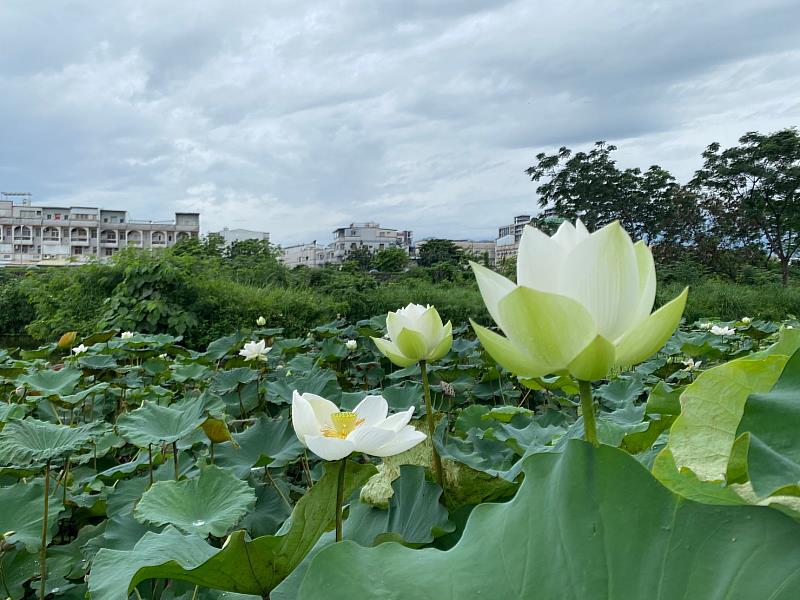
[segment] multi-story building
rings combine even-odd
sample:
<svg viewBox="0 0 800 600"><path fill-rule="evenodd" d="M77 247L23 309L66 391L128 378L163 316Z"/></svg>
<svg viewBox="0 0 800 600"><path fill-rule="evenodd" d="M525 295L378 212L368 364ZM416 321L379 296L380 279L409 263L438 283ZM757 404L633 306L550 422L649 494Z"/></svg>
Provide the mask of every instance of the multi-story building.
<svg viewBox="0 0 800 600"><path fill-rule="evenodd" d="M199 233L199 213L175 213L175 221L149 221L129 219L127 211L84 207L31 206L30 195L23 195L22 204L14 204L13 199L17 194L0 193L0 265L61 264L86 261L93 258L108 258L121 248L132 247L150 249L167 248L183 237L197 237Z"/></svg>
<svg viewBox="0 0 800 600"><path fill-rule="evenodd" d="M324 262L339 264L345 260L349 252L360 247L367 247L371 253L375 253L385 248L394 247L401 248L410 254L413 244L413 231L382 228L377 222L366 222L364 223L352 223L347 227L342 227L334 230L334 241L328 245Z"/></svg>
<svg viewBox="0 0 800 600"><path fill-rule="evenodd" d="M519 245L525 226L529 224L532 220L530 215L519 215L514 218L514 223L499 228L498 233L498 237L495 243L495 261L498 263L508 258L516 257L519 249Z"/></svg>
<svg viewBox="0 0 800 600"><path fill-rule="evenodd" d="M226 246L236 241L255 240L263 240L269 242L270 238L270 234L267 232L243 229L231 229L224 227L221 231L208 233L211 235L219 235L224 241Z"/></svg>
<svg viewBox="0 0 800 600"><path fill-rule="evenodd" d="M321 266L325 263L326 248L318 243L314 242L309 244L300 244L283 247L281 259L284 264L290 268L301 266L314 267Z"/></svg>

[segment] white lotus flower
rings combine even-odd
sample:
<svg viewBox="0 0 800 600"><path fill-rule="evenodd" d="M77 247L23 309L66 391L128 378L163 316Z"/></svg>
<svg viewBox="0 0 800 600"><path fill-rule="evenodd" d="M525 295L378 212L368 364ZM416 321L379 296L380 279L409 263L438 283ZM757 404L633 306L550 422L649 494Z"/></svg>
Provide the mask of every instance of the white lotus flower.
<svg viewBox="0 0 800 600"><path fill-rule="evenodd" d="M505 337L473 322L473 326L483 346L496 361L516 375L531 378L560 373L568 373L580 380L592 381L603 378L615 367L629 367L647 359L661 349L677 327L686 303L687 289L652 314L656 290L656 271L651 251L643 241L634 243L620 224L616 221L590 234L579 219L575 225L565 221L551 238L531 225L524 228L518 255L516 283L476 263L471 263L486 307Z"/></svg>
<svg viewBox="0 0 800 600"><path fill-rule="evenodd" d="M130 331L125 331L120 334L121 339L129 339L133 337L134 335L134 333Z"/></svg>
<svg viewBox="0 0 800 600"><path fill-rule="evenodd" d="M695 370L699 368L703 361L696 361L691 357L686 360L682 361L682 364L686 367L683 370L690 372Z"/></svg>
<svg viewBox="0 0 800 600"><path fill-rule="evenodd" d="M388 404L382 396L367 395L352 412L341 411L335 404L326 399L311 393L301 394L294 390L292 405L292 423L296 434L301 443L322 459L332 461L344 458L355 452L381 457L393 456L409 449L426 439L426 435L408 424L414 412L414 408L388 416Z"/></svg>
<svg viewBox="0 0 800 600"><path fill-rule="evenodd" d="M747 325L751 324L752 320L750 317L742 317L741 322L743 323L741 324Z"/></svg>
<svg viewBox="0 0 800 600"><path fill-rule="evenodd" d="M704 322L699 324L699 329L704 330L710 330L712 326L712 323L708 322Z"/></svg>
<svg viewBox="0 0 800 600"><path fill-rule="evenodd" d="M715 335L722 336L729 336L736 334L735 329L725 326L722 327L715 325L711 327L710 332Z"/></svg>
<svg viewBox="0 0 800 600"><path fill-rule="evenodd" d="M256 321L257 326L262 327L266 325L266 320L263 316L259 316Z"/></svg>
<svg viewBox="0 0 800 600"><path fill-rule="evenodd" d="M372 337L379 350L396 365L404 368L423 360L428 361L435 361L447 354L452 346L452 325L450 321L444 325L435 307L410 303L405 307L388 313L386 321L388 339Z"/></svg>
<svg viewBox="0 0 800 600"><path fill-rule="evenodd" d="M255 360L266 361L267 359L266 355L271 349L271 347L267 347L264 339L257 342L247 342L240 351L239 355L244 357L246 361Z"/></svg>
<svg viewBox="0 0 800 600"><path fill-rule="evenodd" d="M86 352L89 349L84 344L80 344L72 349L73 354L77 356L78 355Z"/></svg>
<svg viewBox="0 0 800 600"><path fill-rule="evenodd" d="M356 350L358 345L356 340L347 340L345 344L346 349L350 352L352 352Z"/></svg>

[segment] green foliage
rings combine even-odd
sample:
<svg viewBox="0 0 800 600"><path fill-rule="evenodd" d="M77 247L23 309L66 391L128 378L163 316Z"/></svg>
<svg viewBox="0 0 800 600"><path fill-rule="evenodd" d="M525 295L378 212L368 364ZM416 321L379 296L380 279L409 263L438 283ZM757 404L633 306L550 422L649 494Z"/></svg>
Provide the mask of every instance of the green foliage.
<svg viewBox="0 0 800 600"><path fill-rule="evenodd" d="M737 245L750 242L758 244L765 243L770 253L775 255L782 265L784 286L788 283L789 264L800 248L800 135L794 127L766 135L750 131L740 138L738 146L722 150L719 143L710 144L703 154L705 162L702 169L698 170L691 185L704 193L707 210L713 221L712 226L714 234L728 245Z"/></svg>
<svg viewBox="0 0 800 600"><path fill-rule="evenodd" d="M409 258L407 253L403 248L389 247L378 251L375 255L372 261L372 266L379 271L386 273L394 273L402 271L408 264Z"/></svg>
<svg viewBox="0 0 800 600"><path fill-rule="evenodd" d="M185 536L169 528L160 534L145 534L132 551L101 550L96 557L94 571L90 579L89 589L93 596L111 600L125 600L139 582L154 578L171 578L213 588L254 595L265 596L296 567L328 528L334 516L334 500L336 493L336 473L327 472L322 478L295 506L286 533L264 536L248 541L240 530L229 537L225 546L219 551L203 542L201 537L193 535ZM373 471L373 467L348 462L344 490L347 495L362 485Z"/></svg>
<svg viewBox="0 0 800 600"><path fill-rule="evenodd" d="M546 180L538 186L539 204L544 211L544 216L555 216L572 220L579 218L592 230L618 219L629 234L635 239L645 239L651 244L658 243L670 246L691 243L702 228L702 215L692 194L678 185L670 173L655 164L643 173L639 168L620 170L611 155L617 147L600 141L588 152L574 152L563 146L554 156L541 153L536 156L537 163L526 171L533 181Z"/></svg>
<svg viewBox="0 0 800 600"><path fill-rule="evenodd" d="M612 598L711 598L725 590L724 598L747 600L756 598L791 599L800 594L800 579L795 574L800 555L800 525L776 512L750 507L712 507L688 501L668 492L635 460L619 450L572 441L564 454L543 454L527 459L524 482L514 499L505 504L485 504L473 510L460 541L450 551L414 550L391 543L368 549L348 541L322 550L312 561L299 588L298 599L454 597L519 598L551 600L568 596L588 600Z"/></svg>
<svg viewBox="0 0 800 600"><path fill-rule="evenodd" d="M458 266L463 264L465 260L464 254L461 248L454 244L451 240L443 239L429 239L418 245L418 264L423 267L432 267L435 265L445 264Z"/></svg>
<svg viewBox="0 0 800 600"><path fill-rule="evenodd" d="M198 477L182 481L163 481L157 482L143 494L134 511L136 519L146 524L163 525L170 524L186 533L193 533L205 537L210 534L220 538L225 535L252 509L256 499L253 488L226 471L210 464L201 468Z"/></svg>
<svg viewBox="0 0 800 600"><path fill-rule="evenodd" d="M433 300L447 319L482 311L472 285L440 286L404 273L396 282L379 283L369 275L324 269L303 275L326 289L349 281L364 287L359 305L343 298L342 306L355 312L376 309L378 316L359 321L297 322L300 335L255 325L255 315L244 315L240 331L227 331L198 352L187 349L175 335L138 333L123 338L112 329L75 339L89 348L77 357L51 343L33 351L0 351L0 502L12 506L0 520L4 536L0 557L0 578L13 600L28 600L39 586L38 565L46 554L48 594L55 598L84 596L125 600L132 592L150 600L154 590L212 597L211 588L288 600L314 578L317 561L344 546L331 542L336 475L324 474L326 465L301 445L292 427L290 402L294 390L322 394L347 411L368 394L383 393L392 411L423 406L419 368L395 369L368 338L385 334L384 307ZM639 493L655 484L624 479L641 469L632 457L626 463L614 458L624 451L649 468L675 494L713 506L767 504L800 519L800 502L785 493L793 482L761 498L762 478L775 466L741 441L745 435L780 453L778 463L799 455L793 430L791 378L772 388L799 341L798 322L774 323L754 319L713 323L729 327L730 335L714 335L702 322L683 326L654 358L595 387L600 441L620 449L611 458L562 469L561 455L583 432L575 382L561 375L522 382L495 365L466 328L456 328L452 350L428 369L438 421L433 437L444 463L445 493L429 480L430 447L426 442L398 456L349 464L344 537L361 546L383 548L389 539L415 549L406 578L423 577L429 549L471 547L469 514L477 504L507 499L518 490L523 469L544 454L552 455L525 478L537 490L559 490L543 471L561 470L561 486L602 507L601 494L611 494L626 527L604 519L601 536L665 548L651 521L654 498L622 493L616 487L632 485ZM584 542L564 521L585 532L595 520L571 513L577 505L552 494L539 509L523 489L521 499L537 522L558 519L560 530ZM212 285L217 260L180 256L196 268L190 286ZM244 342L262 339L272 346L265 362L246 363L238 353ZM49 468L49 513L43 556L34 555L41 544L45 466ZM754 420L746 417L758 401L752 390L767 392L771 411ZM727 517L730 537L747 539L748 518ZM538 526L523 536L550 548L557 547ZM728 568L740 568L729 546L718 548ZM630 565L631 580L645 581L647 569ZM516 551L516 547L482 551L490 557ZM536 565L560 560L558 553L538 557ZM192 306L200 322L207 318L198 299ZM225 434L209 438L210 418ZM312 293L304 285L274 293ZM491 581L481 562L472 575ZM645 522L631 538L630 518ZM697 520L711 514L692 506ZM232 290L248 287L224 281ZM475 520L488 507L477 506Z"/></svg>

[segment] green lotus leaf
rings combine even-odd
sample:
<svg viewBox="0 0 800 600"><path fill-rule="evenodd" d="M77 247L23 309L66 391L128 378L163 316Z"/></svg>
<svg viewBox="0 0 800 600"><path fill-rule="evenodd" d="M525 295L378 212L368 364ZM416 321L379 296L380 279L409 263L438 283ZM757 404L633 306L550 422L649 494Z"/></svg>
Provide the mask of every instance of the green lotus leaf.
<svg viewBox="0 0 800 600"><path fill-rule="evenodd" d="M169 525L161 534L146 533L131 551L101 549L95 557L89 579L88 589L93 598L105 600L126 600L137 584L148 579L167 578L192 583L196 585L239 593L265 596L293 570L317 542L324 532L333 526L338 467L334 466L295 504L286 532L279 535L267 535L248 542L244 530L236 531L229 536L222 549L215 549L194 533L185 535ZM345 477L344 493L347 498L375 472L375 466L348 462Z"/></svg>
<svg viewBox="0 0 800 600"><path fill-rule="evenodd" d="M93 370L113 369L119 366L114 357L110 355L92 354L79 357L77 362L81 367Z"/></svg>
<svg viewBox="0 0 800 600"><path fill-rule="evenodd" d="M6 424L0 436L0 463L4 464L25 465L44 462L65 457L82 449L101 430L95 425L84 425L73 427L41 421L29 417L21 420L14 419Z"/></svg>
<svg viewBox="0 0 800 600"><path fill-rule="evenodd" d="M388 541L396 541L409 545L420 545L432 542L434 538L453 531L456 527L449 519L448 511L439 502L442 491L438 485L425 480L423 467L403 464L400 468L400 477L392 482L391 487L394 492L386 509L376 508L364 502L351 502L347 519L343 522L343 539L353 541L364 546L372 546ZM312 558L321 550L335 542L333 532L327 532L319 541L312 551L270 595L271 600L288 600L295 597Z"/></svg>
<svg viewBox="0 0 800 600"><path fill-rule="evenodd" d="M782 339L767 350L728 362L701 373L694 382L686 387L680 397L681 411L671 428L668 445L678 470L690 469L701 481L724 481L728 463L747 399L750 394L769 391L776 382L789 358L800 346L800 330L789 330L782 333Z"/></svg>
<svg viewBox="0 0 800 600"><path fill-rule="evenodd" d="M75 388L82 376L82 371L71 366L58 370L40 370L21 377L19 378L19 382L34 390L35 390L46 396L51 396L55 395L62 396L69 395L74 393Z"/></svg>
<svg viewBox="0 0 800 600"><path fill-rule="evenodd" d="M270 419L262 416L251 426L241 433L234 433L233 438L236 443L224 443L216 446L215 455L215 464L230 469L240 478L246 478L253 466L267 466L271 468L278 468L295 461L302 453L304 449L293 430L290 420L285 418Z"/></svg>
<svg viewBox="0 0 800 600"><path fill-rule="evenodd" d="M800 496L800 350L789 360L776 384L769 392L751 395L747 400L737 434L745 436L750 448L743 449L746 453L746 470L755 493L762 498L780 492Z"/></svg>
<svg viewBox="0 0 800 600"><path fill-rule="evenodd" d="M175 442L195 431L205 420L200 403L183 403L170 406L162 406L149 401L137 409L120 417L117 421L116 425L118 433L129 442L141 448L145 448L152 444L168 443Z"/></svg>
<svg viewBox="0 0 800 600"><path fill-rule="evenodd" d="M291 404L293 391L297 390L301 393L311 393L319 395L335 402L341 393L335 372L329 369L314 367L307 372L299 372L294 368L288 367L281 372L276 381L269 383L268 396L271 401L280 404ZM292 373L286 376L286 370Z"/></svg>
<svg viewBox="0 0 800 600"><path fill-rule="evenodd" d="M685 500L663 488L634 458L617 449L572 440L564 453L539 454L526 460L524 480L516 497L506 504L485 504L475 508L458 543L451 550L413 550L392 542L368 549L348 541L325 548L313 559L299 589L298 599L407 598L504 598L605 600L609 598L658 599L792 600L800 596L800 525L777 511L756 507L710 506Z"/></svg>
<svg viewBox="0 0 800 600"><path fill-rule="evenodd" d="M222 394L234 391L241 386L254 381L259 377L259 372L249 367L241 367L215 373L211 381L215 392Z"/></svg>
<svg viewBox="0 0 800 600"><path fill-rule="evenodd" d="M253 489L249 485L228 472L215 466L207 466L202 468L198 477L181 481L158 481L144 493L134 511L134 515L140 522L158 525L170 524L187 533L193 533L203 536L212 535L219 537L226 535L245 515L254 504L256 499Z"/></svg>
<svg viewBox="0 0 800 600"><path fill-rule="evenodd" d="M44 507L44 479L37 479L30 483L19 483L6 487L0 487L0 536L5 532L14 532L5 536L5 541L11 544L20 543L24 545L28 552L37 552L41 547L43 513ZM48 520L47 543L49 544L58 528L57 518L64 508L60 498L51 497L48 506Z"/></svg>
<svg viewBox="0 0 800 600"><path fill-rule="evenodd" d="M189 363L187 364L179 365L173 370L172 377L176 382L181 383L191 380L200 380L205 379L211 375L212 371L206 366L199 363Z"/></svg>

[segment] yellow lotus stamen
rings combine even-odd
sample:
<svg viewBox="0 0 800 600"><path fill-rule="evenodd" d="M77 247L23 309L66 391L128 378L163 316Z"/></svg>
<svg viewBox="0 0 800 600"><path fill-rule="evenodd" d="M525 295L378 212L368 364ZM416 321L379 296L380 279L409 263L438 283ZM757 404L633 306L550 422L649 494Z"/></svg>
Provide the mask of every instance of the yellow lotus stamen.
<svg viewBox="0 0 800 600"><path fill-rule="evenodd" d="M333 426L326 426L322 428L322 435L326 437L344 439L354 430L359 426L364 423L364 419L359 419L357 414L353 412L338 412L331 415L331 419Z"/></svg>

